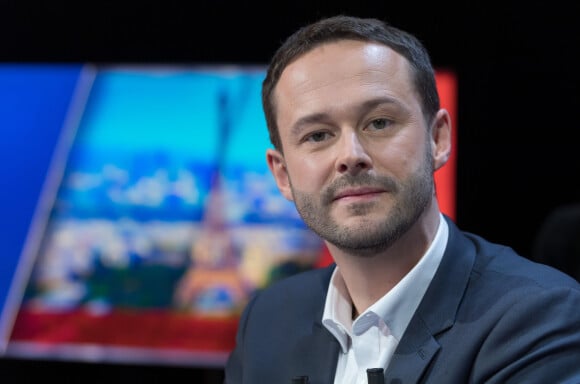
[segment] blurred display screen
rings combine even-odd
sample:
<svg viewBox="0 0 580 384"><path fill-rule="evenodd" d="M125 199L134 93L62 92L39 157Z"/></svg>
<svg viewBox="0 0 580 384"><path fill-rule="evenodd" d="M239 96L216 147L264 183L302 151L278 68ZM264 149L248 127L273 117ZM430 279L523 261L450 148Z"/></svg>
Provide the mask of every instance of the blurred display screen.
<svg viewBox="0 0 580 384"><path fill-rule="evenodd" d="M13 76L38 76L25 84L36 98L23 96L19 103L25 114L51 115L58 134L53 146L48 139L43 145L52 149L47 167L38 171L42 182L20 252L4 260L0 350L8 356L108 362L144 362L221 367L233 346L239 315L251 294L276 280L329 262L323 243L303 223L293 205L282 197L266 165L265 152L270 145L261 105L261 85L266 68L243 66L162 66L84 65L65 69L46 66L24 70L14 67L0 69L0 80L6 84ZM443 210L454 217L454 163L436 180ZM438 79L445 79L442 104L454 107L454 78L441 73ZM27 122L31 140L50 120L37 118ZM42 93L38 87L42 79L53 79L53 87ZM4 121L16 132L23 116ZM58 98L61 107L43 111L42 101L54 104ZM16 90L23 84L12 81L11 86ZM4 99L14 97L5 90Z"/></svg>

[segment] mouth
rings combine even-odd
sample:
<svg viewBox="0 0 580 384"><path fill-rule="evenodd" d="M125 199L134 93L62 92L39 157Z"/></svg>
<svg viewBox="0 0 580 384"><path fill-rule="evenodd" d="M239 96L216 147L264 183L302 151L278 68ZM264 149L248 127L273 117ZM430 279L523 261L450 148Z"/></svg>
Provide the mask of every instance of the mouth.
<svg viewBox="0 0 580 384"><path fill-rule="evenodd" d="M368 187L364 187L360 188L356 188L346 189L342 190L334 196L333 201L362 201L375 198L380 194L385 193L384 189Z"/></svg>

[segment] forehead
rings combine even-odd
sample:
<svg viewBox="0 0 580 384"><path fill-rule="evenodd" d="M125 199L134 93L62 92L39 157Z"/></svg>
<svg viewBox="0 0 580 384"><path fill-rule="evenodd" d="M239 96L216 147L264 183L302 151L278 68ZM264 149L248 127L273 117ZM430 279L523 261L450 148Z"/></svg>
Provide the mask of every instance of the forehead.
<svg viewBox="0 0 580 384"><path fill-rule="evenodd" d="M383 97L395 98L403 103L413 103L418 102L411 78L410 64L404 57L385 45L378 43L353 40L342 40L321 45L301 56L286 67L281 76L275 91L278 108L278 116L283 119L289 112L304 111L314 108L338 107L357 102L364 98Z"/></svg>

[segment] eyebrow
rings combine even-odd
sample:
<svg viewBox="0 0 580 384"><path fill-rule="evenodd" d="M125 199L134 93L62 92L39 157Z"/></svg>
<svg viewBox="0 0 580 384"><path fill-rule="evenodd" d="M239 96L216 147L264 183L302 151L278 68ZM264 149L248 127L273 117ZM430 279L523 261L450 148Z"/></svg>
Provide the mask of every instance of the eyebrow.
<svg viewBox="0 0 580 384"><path fill-rule="evenodd" d="M328 123L331 119L330 113L325 112L318 112L300 117L292 126L291 131L292 135L298 135L303 128L308 125L320 123ZM406 106L398 100L394 98L386 96L382 96L382 97L370 99L357 106L359 113L365 113L381 105L387 104L394 105L398 108L405 110L409 110Z"/></svg>
<svg viewBox="0 0 580 384"><path fill-rule="evenodd" d="M330 121L330 115L327 113L316 113L307 115L300 118L293 124L291 130L291 134L297 137L300 133L306 126L319 123L324 123Z"/></svg>

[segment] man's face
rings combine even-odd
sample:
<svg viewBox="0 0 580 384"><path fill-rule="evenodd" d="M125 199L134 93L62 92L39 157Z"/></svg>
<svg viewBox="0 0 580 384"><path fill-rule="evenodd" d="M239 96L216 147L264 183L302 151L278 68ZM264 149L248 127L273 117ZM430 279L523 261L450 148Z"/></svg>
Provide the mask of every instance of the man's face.
<svg viewBox="0 0 580 384"><path fill-rule="evenodd" d="M388 247L414 224L433 197L433 169L443 164L435 164L432 154L436 146L430 136L422 113L420 101L411 81L409 65L405 58L382 44L345 40L319 46L290 64L283 72L275 90L277 120L284 154L270 149L267 154L268 163L280 190L286 198L293 201L306 224L323 238L340 248L369 254Z"/></svg>

